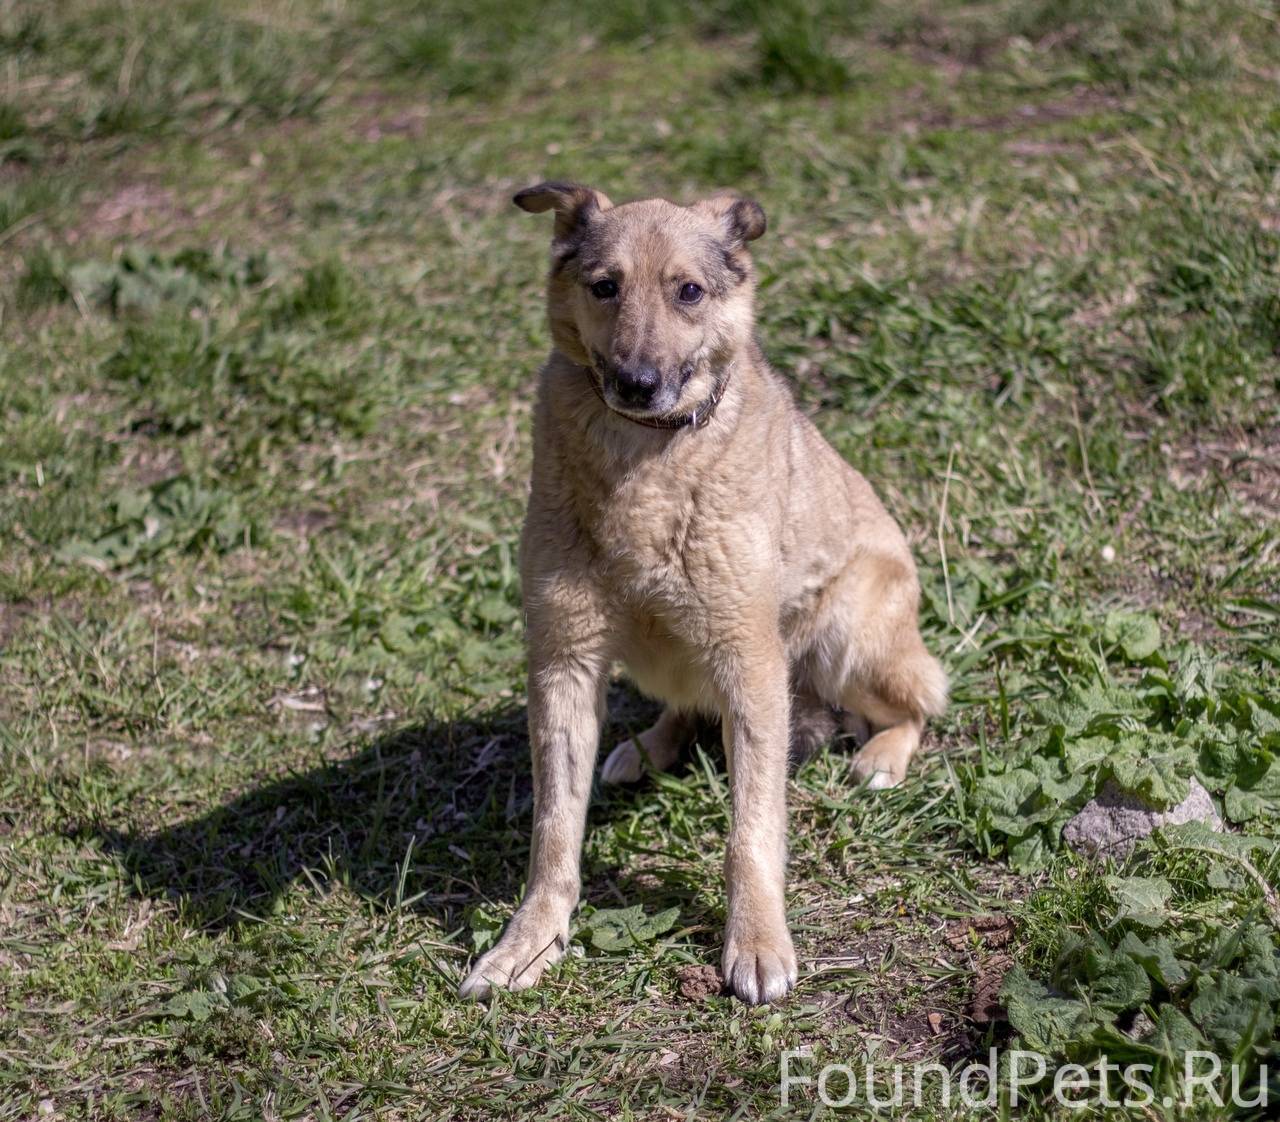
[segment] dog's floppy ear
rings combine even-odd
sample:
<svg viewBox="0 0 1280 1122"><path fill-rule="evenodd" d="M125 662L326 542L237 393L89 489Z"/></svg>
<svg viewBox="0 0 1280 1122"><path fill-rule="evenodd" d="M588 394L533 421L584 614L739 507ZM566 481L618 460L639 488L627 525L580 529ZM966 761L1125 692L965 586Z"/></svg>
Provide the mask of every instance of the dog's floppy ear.
<svg viewBox="0 0 1280 1122"><path fill-rule="evenodd" d="M731 248L739 248L763 235L766 229L766 217L761 205L732 191L723 191L694 204L695 208L717 219L723 227L726 241Z"/></svg>
<svg viewBox="0 0 1280 1122"><path fill-rule="evenodd" d="M565 238L581 225L588 221L593 213L612 208L612 202L601 192L579 184L556 182L544 182L520 191L512 198L515 205L528 212L537 213L554 210L556 215L555 226L555 238L560 239Z"/></svg>

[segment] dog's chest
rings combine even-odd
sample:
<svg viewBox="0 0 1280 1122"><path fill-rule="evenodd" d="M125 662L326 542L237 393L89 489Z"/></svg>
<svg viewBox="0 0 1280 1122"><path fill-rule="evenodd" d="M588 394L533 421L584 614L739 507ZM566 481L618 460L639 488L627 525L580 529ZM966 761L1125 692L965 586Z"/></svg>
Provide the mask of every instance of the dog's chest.
<svg viewBox="0 0 1280 1122"><path fill-rule="evenodd" d="M602 575L617 613L617 653L640 690L682 709L715 711L703 648L698 639L708 631L704 570L700 556L700 536L707 532L696 490L677 495L642 488L635 502L614 506L600 528L603 558Z"/></svg>
<svg viewBox="0 0 1280 1122"><path fill-rule="evenodd" d="M626 667L628 674L642 692L680 709L715 712L715 704L705 658L701 656L699 650L659 615L635 611L624 617L618 639L617 654Z"/></svg>
<svg viewBox="0 0 1280 1122"><path fill-rule="evenodd" d="M700 520L697 488L672 485L650 475L642 475L623 482L597 510L593 532L603 564L602 573L615 595L625 600L674 597L676 606L684 602L691 589L690 553L696 548L697 527Z"/></svg>

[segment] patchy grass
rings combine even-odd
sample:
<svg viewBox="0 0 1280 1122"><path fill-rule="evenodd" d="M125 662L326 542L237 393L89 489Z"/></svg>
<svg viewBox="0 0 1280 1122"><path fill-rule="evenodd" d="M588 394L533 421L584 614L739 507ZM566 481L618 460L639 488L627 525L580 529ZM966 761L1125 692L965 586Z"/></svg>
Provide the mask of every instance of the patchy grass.
<svg viewBox="0 0 1280 1122"><path fill-rule="evenodd" d="M709 4L516 5L94 3L67 5L0 3L0 928L0 1118L745 1117L780 1115L780 1052L807 1044L856 1068L894 1056L959 1066L1020 1041L1064 1060L1140 1058L1168 1089L1186 1047L1276 1067L1280 610L1280 389L1278 44L1274 12L1261 3ZM617 198L654 192L687 198L729 182L759 196L771 220L758 252L763 345L832 442L874 481L916 546L926 589L924 629L954 677L954 704L908 785L874 798L853 787L839 746L808 764L792 785L791 917L804 970L797 993L777 1009L751 1010L705 991L724 919L719 856L728 810L718 746L709 736L681 772L593 802L575 952L538 990L474 1008L453 997L468 958L491 942L521 893L530 810L516 553L534 373L548 346L539 297L547 231L508 206L512 190L547 176L595 181ZM1166 831L1124 864L1088 865L1060 846L1062 822L1105 781L1173 801L1195 775L1217 798L1234 840ZM653 707L617 685L606 742L644 725Z"/></svg>

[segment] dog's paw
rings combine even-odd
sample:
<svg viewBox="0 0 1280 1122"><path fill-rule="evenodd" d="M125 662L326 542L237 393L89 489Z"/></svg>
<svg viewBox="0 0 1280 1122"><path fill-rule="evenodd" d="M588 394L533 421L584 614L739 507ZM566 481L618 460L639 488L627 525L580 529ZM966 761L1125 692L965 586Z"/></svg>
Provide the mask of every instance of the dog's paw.
<svg viewBox="0 0 1280 1122"><path fill-rule="evenodd" d="M727 988L742 1001L754 1005L771 1003L785 996L795 985L798 975L797 962L791 938L784 928L780 935L739 938L728 934L722 961L722 972Z"/></svg>
<svg viewBox="0 0 1280 1122"><path fill-rule="evenodd" d="M896 751L880 749L874 742L870 742L856 753L852 759L852 765L855 776L871 790L879 790L893 788L900 784L905 777L905 765Z"/></svg>
<svg viewBox="0 0 1280 1122"><path fill-rule="evenodd" d="M601 772L601 778L604 783L617 785L636 783L644 776L645 771L642 753L635 739L628 739L615 746L606 759Z"/></svg>
<svg viewBox="0 0 1280 1122"><path fill-rule="evenodd" d="M487 998L495 988L517 991L531 987L537 982L547 967L559 960L565 954L565 939L558 933L535 935L509 931L498 944L479 959L459 987L459 996L465 999L481 1000Z"/></svg>
<svg viewBox="0 0 1280 1122"><path fill-rule="evenodd" d="M668 771L675 763L679 754L679 745L673 738L672 729L664 727L665 716L663 721L634 738L622 742L615 747L606 759L601 772L602 782L609 784L629 784L637 782L644 778L647 765L657 771Z"/></svg>

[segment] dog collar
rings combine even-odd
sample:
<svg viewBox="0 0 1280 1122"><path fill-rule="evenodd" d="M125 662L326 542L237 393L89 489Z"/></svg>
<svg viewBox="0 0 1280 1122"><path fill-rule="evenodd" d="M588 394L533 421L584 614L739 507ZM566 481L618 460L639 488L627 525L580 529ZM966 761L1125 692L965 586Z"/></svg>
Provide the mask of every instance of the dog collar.
<svg viewBox="0 0 1280 1122"><path fill-rule="evenodd" d="M634 417L614 410L607 402L601 380L593 366L587 366L588 380L592 388L601 401L612 413L641 426L662 430L676 430L689 427L700 429L708 424L727 389L731 368L727 366L717 378L716 383L708 397L691 410L682 413L653 418Z"/></svg>

